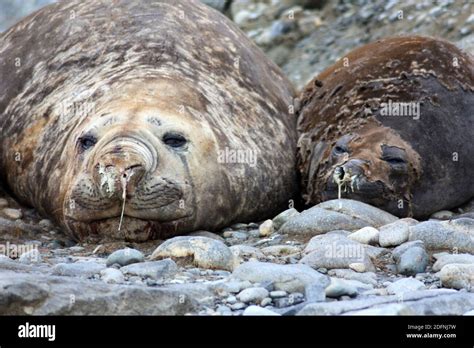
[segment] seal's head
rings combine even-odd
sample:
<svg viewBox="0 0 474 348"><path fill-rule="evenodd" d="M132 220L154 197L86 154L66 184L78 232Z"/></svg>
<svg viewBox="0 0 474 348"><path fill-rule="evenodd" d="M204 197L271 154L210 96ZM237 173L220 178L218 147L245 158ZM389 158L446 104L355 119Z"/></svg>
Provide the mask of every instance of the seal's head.
<svg viewBox="0 0 474 348"><path fill-rule="evenodd" d="M298 122L299 139L298 164L301 173L303 197L308 205L341 196L363 201L386 210L398 216L426 217L438 210L455 208L474 196L474 184L469 175L474 167L472 152L472 136L474 105L474 65L472 57L450 43L439 39L417 36L385 38L355 49L310 82L302 92Z"/></svg>
<svg viewBox="0 0 474 348"><path fill-rule="evenodd" d="M173 106L181 104L178 99L186 99L188 106L193 100L192 93L186 93L185 87L176 83L152 83L144 89L141 81L141 91L137 92L138 85L129 84L108 96L108 100L96 108L75 131L75 136L71 136L67 145L69 160L68 173L63 181L67 187L64 202L64 217L68 226L79 238L92 233L109 237L133 240L147 240L157 232L165 235L179 228L192 228L199 214L199 205L195 204L198 196L201 204L211 204L209 193L213 190L212 183L219 183L224 174L218 167L215 154L216 143L214 135L208 125L180 112ZM161 94L152 93L159 90Z"/></svg>
<svg viewBox="0 0 474 348"><path fill-rule="evenodd" d="M399 196L409 200L412 186L419 174L420 160L417 154L406 141L397 134L386 127L368 125L355 132L344 135L335 140L334 144L328 148L326 177L321 179L326 183L322 196L323 200L335 199L343 194L344 197L363 201L390 211L397 209L396 205Z"/></svg>

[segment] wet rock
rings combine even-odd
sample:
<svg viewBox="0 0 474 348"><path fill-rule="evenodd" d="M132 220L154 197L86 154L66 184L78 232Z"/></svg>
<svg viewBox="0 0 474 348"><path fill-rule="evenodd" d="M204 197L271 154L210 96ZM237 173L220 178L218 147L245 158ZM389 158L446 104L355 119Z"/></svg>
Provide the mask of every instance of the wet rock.
<svg viewBox="0 0 474 348"><path fill-rule="evenodd" d="M252 306L247 307L244 311L242 315L245 316L279 316L281 315L277 313L265 308L263 308L259 306L252 305Z"/></svg>
<svg viewBox="0 0 474 348"><path fill-rule="evenodd" d="M440 279L443 286L451 288L472 290L474 287L474 264L446 264L441 270L438 274L439 274Z"/></svg>
<svg viewBox="0 0 474 348"><path fill-rule="evenodd" d="M352 217L366 221L367 225L374 227L378 227L397 221L397 217L380 209L359 201L347 199L336 199L323 202L317 205L317 207L336 212L342 213Z"/></svg>
<svg viewBox="0 0 474 348"><path fill-rule="evenodd" d="M104 264L98 263L94 261L84 261L86 262L66 263L59 263L54 266L52 270L52 274L55 275L75 277L81 277L88 278L96 274L100 273L100 271L106 268Z"/></svg>
<svg viewBox="0 0 474 348"><path fill-rule="evenodd" d="M300 214L296 209L292 208L286 210L279 214L272 220L274 229L277 231L288 221L294 217L298 216Z"/></svg>
<svg viewBox="0 0 474 348"><path fill-rule="evenodd" d="M466 254L456 254L442 253L438 254L432 255L437 259L432 268L433 271L437 272L441 270L445 265L454 263L457 264L474 264L474 255Z"/></svg>
<svg viewBox="0 0 474 348"><path fill-rule="evenodd" d="M150 261L139 263L132 264L125 266L120 269L123 273L129 275L133 275L141 277L148 277L157 280L163 278L171 277L177 273L178 269L177 265L173 260L169 259L165 259L158 261Z"/></svg>
<svg viewBox="0 0 474 348"><path fill-rule="evenodd" d="M107 268L114 264L119 264L120 266L124 266L135 263L142 262L144 261L144 254L139 251L134 249L128 248L118 250L109 255L106 262Z"/></svg>
<svg viewBox="0 0 474 348"><path fill-rule="evenodd" d="M453 250L474 254L474 219L466 218L461 218L459 219L441 222L437 221L428 221L422 222L410 228L409 240L422 240L428 250L440 250L444 249Z"/></svg>
<svg viewBox="0 0 474 348"><path fill-rule="evenodd" d="M391 284L387 287L387 290L389 294L399 295L403 295L403 293L412 291L416 291L425 289L425 288L424 284L420 281L414 278L403 278L401 279L396 281Z"/></svg>
<svg viewBox="0 0 474 348"><path fill-rule="evenodd" d="M378 244L379 238L379 231L375 228L368 226L352 233L347 237L352 240L353 240L362 244L369 244L373 245Z"/></svg>
<svg viewBox="0 0 474 348"><path fill-rule="evenodd" d="M407 241L409 237L409 227L419 223L415 220L410 218L404 218L389 224L385 225L380 228L379 243L382 247L397 246Z"/></svg>
<svg viewBox="0 0 474 348"><path fill-rule="evenodd" d="M107 283L112 284L116 284L123 283L124 281L124 277L122 272L121 271L114 268L107 268L100 271L101 277L102 280Z"/></svg>
<svg viewBox="0 0 474 348"><path fill-rule="evenodd" d="M330 269L339 268L348 268L350 264L361 263L365 266L365 271L374 271L375 269L362 244L355 242L340 234L325 234L327 235L316 236L311 239L304 251L305 255L300 261L300 263L308 265L315 269L322 268Z"/></svg>
<svg viewBox="0 0 474 348"><path fill-rule="evenodd" d="M193 237L186 236L182 237L175 237L166 241L155 250L151 256L151 260L166 258L171 258L179 263L192 264L197 267L209 269L219 269L232 271L234 267L235 263L234 257L232 251L223 243L216 240L204 237Z"/></svg>
<svg viewBox="0 0 474 348"><path fill-rule="evenodd" d="M274 229L272 220L265 220L259 227L259 233L261 237L266 237L270 235L274 232Z"/></svg>
<svg viewBox="0 0 474 348"><path fill-rule="evenodd" d="M237 299L242 302L247 303L260 303L264 298L268 297L269 293L267 289L260 287L255 287L253 288L248 288L244 290L237 295Z"/></svg>
<svg viewBox="0 0 474 348"><path fill-rule="evenodd" d="M29 251L25 253L24 253L20 256L19 261L20 263L29 264L41 263L42 262L42 258L40 253L38 249L33 249Z"/></svg>
<svg viewBox="0 0 474 348"><path fill-rule="evenodd" d="M273 282L275 290L283 290L289 292L303 292L306 286L313 283L326 287L329 283L329 279L306 265L283 265L261 262L251 261L241 264L233 273L233 277L238 279L251 281L252 282L258 282L269 281Z"/></svg>

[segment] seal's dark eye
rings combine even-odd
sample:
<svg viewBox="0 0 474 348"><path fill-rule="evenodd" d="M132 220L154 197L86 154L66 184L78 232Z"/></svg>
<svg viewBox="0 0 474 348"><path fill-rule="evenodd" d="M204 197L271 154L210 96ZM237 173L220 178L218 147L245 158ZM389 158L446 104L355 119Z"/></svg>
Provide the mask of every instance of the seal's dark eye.
<svg viewBox="0 0 474 348"><path fill-rule="evenodd" d="M388 163L393 165L400 164L404 164L406 163L405 160L404 160L400 158L384 158L384 161L388 162Z"/></svg>
<svg viewBox="0 0 474 348"><path fill-rule="evenodd" d="M86 150L91 148L97 143L97 139L93 136L89 135L87 135L80 137L78 140L79 145L82 150Z"/></svg>
<svg viewBox="0 0 474 348"><path fill-rule="evenodd" d="M337 154L341 154L347 152L347 150L346 149L342 147L337 145L337 146L334 147L334 152Z"/></svg>
<svg viewBox="0 0 474 348"><path fill-rule="evenodd" d="M173 133L166 133L163 138L163 142L167 145L172 147L177 148L184 146L187 142L186 138L179 134Z"/></svg>

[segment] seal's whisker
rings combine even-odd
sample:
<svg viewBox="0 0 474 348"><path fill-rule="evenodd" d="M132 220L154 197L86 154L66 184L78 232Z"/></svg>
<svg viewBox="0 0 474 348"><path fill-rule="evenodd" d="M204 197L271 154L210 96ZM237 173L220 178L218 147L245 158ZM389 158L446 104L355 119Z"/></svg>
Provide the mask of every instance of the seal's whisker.
<svg viewBox="0 0 474 348"><path fill-rule="evenodd" d="M122 230L121 229L122 224L124 216L125 205L126 201L126 195L127 189L126 191L128 180L127 176L125 174L121 176L122 197L123 202L122 207L119 225L118 227L118 231Z"/></svg>

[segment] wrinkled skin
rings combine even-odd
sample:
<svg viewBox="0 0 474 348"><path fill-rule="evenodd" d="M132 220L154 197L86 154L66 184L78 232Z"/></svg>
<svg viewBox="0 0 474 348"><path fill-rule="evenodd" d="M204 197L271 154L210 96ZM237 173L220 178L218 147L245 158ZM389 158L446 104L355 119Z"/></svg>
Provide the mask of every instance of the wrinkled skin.
<svg viewBox="0 0 474 348"><path fill-rule="evenodd" d="M74 0L48 6L28 17L0 36L0 179L20 201L36 208L43 215L52 219L76 240L93 237L141 241L172 236L200 229L215 230L237 221L261 220L283 210L297 191L296 172L296 119L290 112L294 95L293 87L276 66L232 23L222 15L197 1L84 1ZM253 155L254 160L237 161L220 155L227 149Z"/></svg>
<svg viewBox="0 0 474 348"><path fill-rule="evenodd" d="M302 178L301 185L305 202L310 205L338 197L338 185L342 187L342 197L355 199L377 206L398 216L411 216L422 218L442 209L453 209L474 197L474 181L471 176L474 169L474 147L472 143L474 124L474 66L472 57L462 52L452 44L441 40L416 36L384 39L357 49L323 72L307 85L301 96L301 107L298 120L299 139L298 164ZM389 116L383 111L388 102L409 103L419 103L419 114L414 113L407 116ZM347 180L341 184L344 174Z"/></svg>

